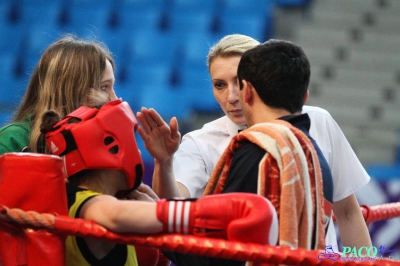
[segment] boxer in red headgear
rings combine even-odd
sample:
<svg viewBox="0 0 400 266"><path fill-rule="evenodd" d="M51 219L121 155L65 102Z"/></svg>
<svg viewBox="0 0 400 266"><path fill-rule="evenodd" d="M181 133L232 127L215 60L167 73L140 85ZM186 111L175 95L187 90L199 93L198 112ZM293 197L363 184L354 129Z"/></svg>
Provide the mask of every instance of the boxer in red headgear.
<svg viewBox="0 0 400 266"><path fill-rule="evenodd" d="M51 152L56 155L63 156L67 175L71 177L83 170L96 169L122 170L126 178L127 191L135 189L139 186L142 180L144 170L140 152L137 146L134 134L138 125L137 121L128 103L120 100L114 100L102 106L100 109L83 106L65 117L65 118L52 126L54 130L46 133L46 143Z"/></svg>
<svg viewBox="0 0 400 266"><path fill-rule="evenodd" d="M278 231L276 212L271 203L265 198L254 194L238 193L215 195L196 200L160 200L154 202L145 194L141 198L148 201L119 200L115 195L125 195L140 184L143 172L142 162L134 137L137 122L128 104L118 99L103 105L100 109L85 107L81 107L62 120L53 112L47 112L43 117L41 130L45 135L47 145L53 153L63 157L69 182L67 186L69 213L71 217L92 220L115 232L124 233L177 233L199 235L260 244L276 244ZM95 264L114 265L138 265L134 247L87 238L68 237L66 242L67 250L67 265L91 265Z"/></svg>

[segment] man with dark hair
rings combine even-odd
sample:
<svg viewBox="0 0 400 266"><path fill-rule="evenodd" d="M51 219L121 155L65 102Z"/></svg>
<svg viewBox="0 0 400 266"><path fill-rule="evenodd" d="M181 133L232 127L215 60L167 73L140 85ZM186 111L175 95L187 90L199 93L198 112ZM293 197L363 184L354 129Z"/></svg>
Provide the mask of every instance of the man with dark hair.
<svg viewBox="0 0 400 266"><path fill-rule="evenodd" d="M324 248L325 240L324 232L331 221L331 208L333 200L333 184L331 170L316 142L309 136L310 120L308 114L301 114L302 108L308 97L308 86L310 78L310 64L302 49L298 46L290 42L281 40L270 40L245 52L240 61L238 68L238 79L240 84L239 99L242 109L247 121L248 128L234 137L218 162L204 192L205 195L218 193L239 192L249 192L265 195L278 210L280 231L279 245L296 248L319 249ZM285 179L283 172L291 166L290 162L284 165L282 159L279 163L276 155L269 151L263 141L274 138L264 136L263 127L274 132L276 140L273 144L278 147L279 139L289 138L275 128L286 129L294 134L299 144L296 149L290 149L294 159L301 152L304 156L303 164L291 161L300 166L290 181ZM171 259L179 265L190 265L184 263L190 260L197 265L245 265L242 262L184 255ZM370 243L368 232L361 227L360 239ZM284 229L290 220L296 220L299 226L296 228L291 224L293 231ZM284 199L282 195L283 191L292 185L297 187L292 189L294 194L287 193ZM281 237L286 230L286 236L294 235L290 242ZM283 159L283 153L290 150L288 145L280 150ZM319 172L320 187L318 186L317 177L313 172ZM324 225L321 219L317 217L317 213L324 218ZM307 234L302 234L303 227L308 230ZM297 177L296 173L301 173L304 177ZM321 211L325 212L325 216L321 215ZM306 179L309 184L305 185Z"/></svg>
<svg viewBox="0 0 400 266"><path fill-rule="evenodd" d="M240 88L239 98L249 127L259 123L269 122L278 119L287 121L307 135L313 144L317 152L324 180L324 195L327 200L332 203L333 186L330 168L318 146L309 134L310 120L307 114L301 114L302 107L308 97L308 87L310 76L310 64L302 49L298 46L287 41L279 40L270 40L244 53L238 67L238 76ZM257 191L258 166L261 159L265 154L265 150L255 144L248 142L236 151L230 169L224 191L244 191L253 192Z"/></svg>
<svg viewBox="0 0 400 266"><path fill-rule="evenodd" d="M282 40L270 40L244 53L238 67L238 78L240 87L239 99L248 124L248 128L261 123L285 120L293 126L301 130L310 140L314 147L318 157L323 179L323 195L325 199L324 207L333 203L333 184L331 171L328 164L319 147L309 134L310 120L307 114L301 114L303 105L307 100L309 95L308 88L310 77L310 64L302 48L290 42ZM266 154L266 150L250 141L241 141L240 147L235 150L229 166L229 171L226 175L226 180L222 190L225 193L237 191L258 193L260 191L259 178L261 162ZM348 217L337 217L339 228L342 235L346 236L346 241L357 245L372 246L367 227L361 213L358 209ZM350 224L357 225L357 235L351 232ZM337 205L333 204L333 209L338 211L343 207L339 201ZM325 216L325 228L333 220ZM351 206L358 206L355 196Z"/></svg>
<svg viewBox="0 0 400 266"><path fill-rule="evenodd" d="M333 185L332 176L329 166L317 144L309 135L310 119L307 114L301 114L303 105L308 97L308 86L310 78L310 64L302 49L290 42L281 40L270 40L244 53L238 67L238 78L240 87L239 98L248 127L247 131L254 130L254 124L259 128L265 127L261 123L272 122L278 119L289 123L304 134L296 135L297 138L307 138L315 152L318 159L321 171L320 186L314 181L312 176L305 176L306 181L315 186L309 189L303 184L303 180L299 178L292 184L302 191L293 201L293 205L303 206L301 202L307 202L307 198L315 197L313 191L320 191L324 200L319 201L318 199L311 204L308 211L296 210L299 215L325 209L324 224L325 233L331 219L331 208L333 201ZM282 205L284 199L282 195L284 178L282 172L284 167L279 166L279 171L273 169L272 157L277 161L272 151L266 148L266 140L265 136L253 138L243 131L244 138L237 137L236 144L230 145L233 152L229 155L232 159L226 177L218 180L223 193L235 191L242 191L258 193L263 189L267 191L263 195L269 198L274 203L278 213L288 212ZM318 227L323 228L319 219L308 215L309 219L305 224L312 224L313 229L306 234L297 236L291 244L280 241L280 245L313 249L325 244L324 230L318 232L316 231ZM301 174L308 167L299 165L296 170ZM280 218L280 225L285 226L285 220ZM312 162L311 168L319 168ZM281 238L283 233L285 229L281 228ZM286 213L285 217L292 215ZM211 191L206 188L206 193ZM269 162L263 165L263 161ZM276 169L279 163L275 163ZM271 178L275 172L275 178ZM264 171L259 169L269 169ZM300 216L297 221L301 221Z"/></svg>

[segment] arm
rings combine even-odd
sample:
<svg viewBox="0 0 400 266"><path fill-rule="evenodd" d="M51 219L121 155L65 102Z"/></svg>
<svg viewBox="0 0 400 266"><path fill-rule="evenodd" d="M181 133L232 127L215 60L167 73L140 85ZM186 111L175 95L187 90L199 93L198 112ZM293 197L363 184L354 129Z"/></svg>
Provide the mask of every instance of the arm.
<svg viewBox="0 0 400 266"><path fill-rule="evenodd" d="M160 200L156 203L138 201L120 200L108 195L99 195L91 198L84 203L79 214L80 218L94 221L115 232L124 233L139 233L148 234L164 232L189 234L263 244L276 244L278 233L278 223L275 210L271 203L266 198L253 194L241 193L223 194L207 196L197 200L182 200L176 201Z"/></svg>
<svg viewBox="0 0 400 266"><path fill-rule="evenodd" d="M102 225L112 231L120 233L142 233L146 234L153 233L158 233L162 231L163 227L162 223L156 218L156 205L154 202L150 202L131 200L119 200L113 196L105 195L100 195L91 198L83 205L79 213L79 217L88 220L94 221Z"/></svg>
<svg viewBox="0 0 400 266"><path fill-rule="evenodd" d="M154 190L160 198L180 197L181 195L179 188L175 180L173 172L173 156L179 147L180 139L180 134L178 130L178 122L175 117L171 119L169 127L164 121L158 113L153 109L142 108L137 114L138 119L142 125L138 129L139 134L143 140L146 148L154 158L154 164L155 166L153 174L153 188Z"/></svg>
<svg viewBox="0 0 400 266"><path fill-rule="evenodd" d="M355 194L351 194L351 195L339 201L333 203L333 210L336 217L337 224L339 228L339 231L343 246L347 246L359 248L363 246L367 246L368 247L372 246L370 236L364 219L362 215L360 207L356 198Z"/></svg>
<svg viewBox="0 0 400 266"><path fill-rule="evenodd" d="M190 198L191 196L187 188L182 184L176 181L174 177L173 164L173 158L169 158L166 162L162 163L155 159L154 162L154 168L152 184L153 189L157 194L161 198L170 198L177 197Z"/></svg>
<svg viewBox="0 0 400 266"><path fill-rule="evenodd" d="M321 149L331 168L333 177L334 188L333 201L333 210L337 219L341 238L344 245L351 246L351 243L363 243L366 247L366 243L370 245L371 241L355 195L353 193L368 183L370 178L357 157L339 126L326 110L316 109L320 111L311 113L312 120L310 134L314 138ZM349 227L351 223L357 224L352 227L355 231L351 232ZM336 234L331 238L336 240Z"/></svg>

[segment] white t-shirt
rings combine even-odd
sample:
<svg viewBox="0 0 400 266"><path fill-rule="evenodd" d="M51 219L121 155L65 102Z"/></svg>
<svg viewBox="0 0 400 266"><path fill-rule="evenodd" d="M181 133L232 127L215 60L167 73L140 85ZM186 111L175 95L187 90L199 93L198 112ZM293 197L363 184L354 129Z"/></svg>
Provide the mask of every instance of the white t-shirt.
<svg viewBox="0 0 400 266"><path fill-rule="evenodd" d="M206 185L218 160L233 137L237 134L240 127L232 122L226 115L222 117L204 125L203 128L188 133L182 138L182 142L178 150L174 156L174 174L177 182L182 183L189 191L191 197L201 198ZM335 202L344 199L368 183L370 178L354 152L339 126L331 116L328 111L318 107L308 106L303 106L303 113L308 113L311 121L310 135L316 141L323 153L332 171L334 188L333 201ZM336 235L332 220L328 232L326 241L327 245L337 246Z"/></svg>

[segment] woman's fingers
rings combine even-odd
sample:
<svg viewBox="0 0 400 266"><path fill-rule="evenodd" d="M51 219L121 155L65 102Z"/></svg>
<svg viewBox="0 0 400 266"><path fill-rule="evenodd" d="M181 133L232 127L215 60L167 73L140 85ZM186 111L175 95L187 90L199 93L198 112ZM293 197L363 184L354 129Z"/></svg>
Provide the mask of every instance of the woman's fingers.
<svg viewBox="0 0 400 266"><path fill-rule="evenodd" d="M150 116L153 123L158 127L160 127L166 124L165 122L155 109L151 108L148 111L149 116Z"/></svg>

